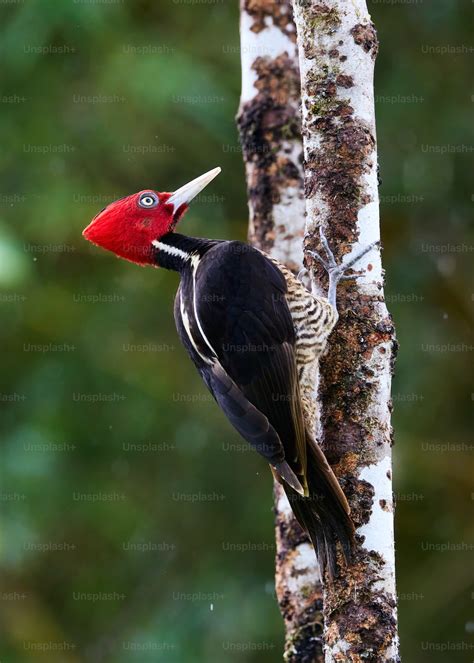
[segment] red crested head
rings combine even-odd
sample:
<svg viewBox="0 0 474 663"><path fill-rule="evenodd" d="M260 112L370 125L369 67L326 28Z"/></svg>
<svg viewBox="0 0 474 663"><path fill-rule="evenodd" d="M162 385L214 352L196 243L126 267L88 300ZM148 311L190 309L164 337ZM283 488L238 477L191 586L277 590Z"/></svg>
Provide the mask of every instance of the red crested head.
<svg viewBox="0 0 474 663"><path fill-rule="evenodd" d="M145 190L116 201L110 204L96 216L83 232L83 236L89 241L124 258L140 265L154 264L154 251L152 242L159 239L173 230L188 208L191 201L210 181L220 173L221 168L215 168L185 185L173 193Z"/></svg>

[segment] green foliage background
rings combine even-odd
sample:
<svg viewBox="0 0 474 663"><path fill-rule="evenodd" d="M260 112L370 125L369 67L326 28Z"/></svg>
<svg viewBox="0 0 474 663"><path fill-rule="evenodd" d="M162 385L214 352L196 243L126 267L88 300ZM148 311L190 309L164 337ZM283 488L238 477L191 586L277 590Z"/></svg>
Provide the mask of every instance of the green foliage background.
<svg viewBox="0 0 474 663"><path fill-rule="evenodd" d="M247 218L244 176L234 119L240 90L238 7L232 0L187 1L14 0L1 2L1 77L0 296L2 479L1 571L2 661L115 662L280 661L283 631L273 589L273 532L271 478L263 462L245 448L211 400L177 340L171 313L177 275L135 267L91 247L81 237L82 228L109 201L147 187L168 191L218 164L224 171L186 216L182 231L210 237L245 238ZM388 301L396 321L401 348L394 382L395 476L398 584L402 653L406 662L469 661L473 645L473 449L468 426L473 405L468 362L472 355L472 239L467 232L473 204L472 171L472 2L395 2L370 2L381 43L376 79L378 133L382 183L382 225ZM133 550L133 544L151 542L157 551ZM458 54L436 52L445 47L465 46ZM108 497L92 503L81 496L94 494ZM248 542L259 550L244 552ZM59 653L50 649L65 642Z"/></svg>

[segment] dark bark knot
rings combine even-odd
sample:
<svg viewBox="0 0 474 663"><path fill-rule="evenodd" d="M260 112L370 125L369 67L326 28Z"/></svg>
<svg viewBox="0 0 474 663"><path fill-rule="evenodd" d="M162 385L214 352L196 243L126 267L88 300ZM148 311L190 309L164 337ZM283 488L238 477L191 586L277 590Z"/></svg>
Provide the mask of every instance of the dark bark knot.
<svg viewBox="0 0 474 663"><path fill-rule="evenodd" d="M370 53L373 59L376 58L378 51L378 42L377 33L375 27L371 22L367 24L358 24L353 27L350 34L352 35L356 44L362 46L365 52Z"/></svg>

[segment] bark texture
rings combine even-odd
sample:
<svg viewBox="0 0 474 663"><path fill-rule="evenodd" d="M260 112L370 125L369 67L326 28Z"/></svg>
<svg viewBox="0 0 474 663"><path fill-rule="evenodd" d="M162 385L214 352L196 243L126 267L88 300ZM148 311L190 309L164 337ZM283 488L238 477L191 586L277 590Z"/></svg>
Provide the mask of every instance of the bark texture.
<svg viewBox="0 0 474 663"><path fill-rule="evenodd" d="M302 267L305 210L300 98L300 81L295 28L290 0L276 3L268 0L241 0L241 15L242 92L238 123L246 171L250 217L249 238L251 243L283 262L296 274ZM275 482L276 543L276 593L285 625L286 638L284 658L289 662L323 662L322 632L323 628L322 597L319 569L313 549L293 515L283 490Z"/></svg>
<svg viewBox="0 0 474 663"><path fill-rule="evenodd" d="M250 215L250 241L297 272L303 260L303 248L320 250L318 229L321 224L338 260L379 238L377 167L373 89L373 72L378 40L363 0L294 0L294 20L290 1L241 0L242 94L238 120L247 177ZM343 282L338 289L339 322L329 340L329 348L322 361L317 400L317 435L350 501L358 542L354 565L344 570L335 584L326 588L324 599L324 636L326 661L398 661L391 477L390 383L396 345L393 325L383 300L383 278L380 253L372 250L359 266L365 270L358 282ZM277 555L276 590L286 629L285 661L319 663L323 660L323 600L318 567L313 549L294 518L280 486L275 486ZM327 276L307 254L305 262L311 273L314 294L327 295ZM301 131L304 139L304 175ZM300 93L303 119L301 128Z"/></svg>
<svg viewBox="0 0 474 663"><path fill-rule="evenodd" d="M393 324L384 302L380 250L372 250L361 263L362 274L356 283L343 282L338 289L339 322L329 340L328 349L322 361L318 400L320 411L319 439L349 499L358 539L355 563L341 573L336 583L325 590L324 601L326 661L377 662L398 660L391 463L390 387L396 344ZM294 0L301 76L307 222L305 245L321 252L318 229L322 226L338 261L379 238L377 158L373 88L374 63L378 47L377 36L364 0L326 0ZM307 261L315 276L314 290L322 295L328 290L325 271L308 257Z"/></svg>

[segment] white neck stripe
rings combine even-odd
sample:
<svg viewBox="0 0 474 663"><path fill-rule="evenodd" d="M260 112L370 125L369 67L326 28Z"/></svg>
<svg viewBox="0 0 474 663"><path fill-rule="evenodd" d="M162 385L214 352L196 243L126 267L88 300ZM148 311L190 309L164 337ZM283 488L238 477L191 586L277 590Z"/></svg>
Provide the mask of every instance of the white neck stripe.
<svg viewBox="0 0 474 663"><path fill-rule="evenodd" d="M157 240L153 240L152 245L158 249L167 253L174 256L179 257L186 261L190 259L191 255L176 247L170 246Z"/></svg>

